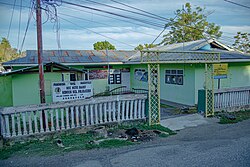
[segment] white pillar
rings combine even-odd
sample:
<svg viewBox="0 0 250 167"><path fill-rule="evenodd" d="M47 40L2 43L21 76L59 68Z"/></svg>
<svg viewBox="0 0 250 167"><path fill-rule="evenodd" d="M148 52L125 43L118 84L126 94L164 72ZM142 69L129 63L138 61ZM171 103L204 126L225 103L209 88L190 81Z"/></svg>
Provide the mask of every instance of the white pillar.
<svg viewBox="0 0 250 167"><path fill-rule="evenodd" d="M84 106L80 106L80 110L81 120L81 126L82 126L86 125L84 123L84 119L83 112Z"/></svg>
<svg viewBox="0 0 250 167"><path fill-rule="evenodd" d="M107 122L107 103L105 101L104 106L104 122Z"/></svg>
<svg viewBox="0 0 250 167"><path fill-rule="evenodd" d="M114 101L113 103L112 101L113 105L112 109L113 113L113 120L115 123L116 119L116 102Z"/></svg>
<svg viewBox="0 0 250 167"><path fill-rule="evenodd" d="M71 128L75 128L74 117L74 107L72 107L74 106L70 107L71 113Z"/></svg>
<svg viewBox="0 0 250 167"><path fill-rule="evenodd" d="M35 134L39 133L38 130L37 116L37 111L34 111L33 114L34 114L34 118L35 130Z"/></svg>
<svg viewBox="0 0 250 167"><path fill-rule="evenodd" d="M16 136L16 130L15 125L16 127L15 122L15 114L11 114L12 122L12 136Z"/></svg>
<svg viewBox="0 0 250 167"><path fill-rule="evenodd" d="M142 118L145 118L145 99L143 99L142 102Z"/></svg>
<svg viewBox="0 0 250 167"><path fill-rule="evenodd" d="M57 108L55 109L56 115L56 130L59 131L60 130L59 121L59 112L58 114L59 110Z"/></svg>
<svg viewBox="0 0 250 167"><path fill-rule="evenodd" d="M120 111L121 105L121 101L118 101L117 115L117 121L120 122Z"/></svg>
<svg viewBox="0 0 250 167"><path fill-rule="evenodd" d="M112 122L111 115L111 109L112 111L111 106L111 102L108 102L108 121L111 122Z"/></svg>
<svg viewBox="0 0 250 167"><path fill-rule="evenodd" d="M21 124L20 117L21 117L20 113L17 113L17 120L18 130L18 134L16 135L21 136L22 134L21 128Z"/></svg>
<svg viewBox="0 0 250 167"><path fill-rule="evenodd" d="M93 105L91 103L90 108L90 124L93 125L94 125L94 121L93 112Z"/></svg>
<svg viewBox="0 0 250 167"><path fill-rule="evenodd" d="M4 117L1 113L0 115L0 119L1 127L1 135L2 133L3 137L6 137L6 132L5 125L4 121L5 123L4 118Z"/></svg>
<svg viewBox="0 0 250 167"><path fill-rule="evenodd" d="M128 116L129 114L129 101L130 100L126 101L126 120L130 119L129 118Z"/></svg>
<svg viewBox="0 0 250 167"><path fill-rule="evenodd" d="M48 114L47 110L44 110L45 116L45 123L46 129L45 127L46 132L49 132L48 119Z"/></svg>
<svg viewBox="0 0 250 167"><path fill-rule="evenodd" d="M79 120L79 106L75 106L76 116L76 127L80 127Z"/></svg>
<svg viewBox="0 0 250 167"><path fill-rule="evenodd" d="M62 108L60 109L61 113L61 129L64 130L65 129L64 120L64 108Z"/></svg>
<svg viewBox="0 0 250 167"><path fill-rule="evenodd" d="M53 116L54 112L54 109L52 109L50 110L51 122L51 130L52 132L55 131L54 122L54 114Z"/></svg>
<svg viewBox="0 0 250 167"><path fill-rule="evenodd" d="M135 100L134 111L134 119L137 119L137 109L138 111L137 106L138 100Z"/></svg>
<svg viewBox="0 0 250 167"><path fill-rule="evenodd" d="M134 101L132 99L130 102L130 118L132 121L133 117L133 110L134 106L133 105Z"/></svg>
<svg viewBox="0 0 250 167"><path fill-rule="evenodd" d="M70 108L66 107L66 129L69 129L70 128L69 121L69 109Z"/></svg>
<svg viewBox="0 0 250 167"><path fill-rule="evenodd" d="M23 135L27 135L27 131L26 122L26 112L24 112L23 114L22 112L23 125Z"/></svg>
<svg viewBox="0 0 250 167"><path fill-rule="evenodd" d="M32 112L29 112L28 114L29 128L29 134L33 134L32 123L31 116Z"/></svg>
<svg viewBox="0 0 250 167"><path fill-rule="evenodd" d="M9 116L8 115L4 115L5 119L6 133L6 137L10 137L11 134L10 133L9 120Z"/></svg>
<svg viewBox="0 0 250 167"><path fill-rule="evenodd" d="M138 118L141 119L141 110L142 100L140 99L138 103Z"/></svg>
<svg viewBox="0 0 250 167"><path fill-rule="evenodd" d="M40 114L40 133L43 133L44 132L43 125L42 111L41 109Z"/></svg>
<svg viewBox="0 0 250 167"><path fill-rule="evenodd" d="M86 112L86 126L90 125L89 124L89 106L87 105L85 106Z"/></svg>
<svg viewBox="0 0 250 167"><path fill-rule="evenodd" d="M98 121L98 104L95 104L95 124L96 124L100 123Z"/></svg>
<svg viewBox="0 0 250 167"><path fill-rule="evenodd" d="M121 117L122 121L125 120L125 101L122 101L122 119Z"/></svg>
<svg viewBox="0 0 250 167"><path fill-rule="evenodd" d="M99 106L99 114L100 118L98 119L100 119L100 123L103 123L103 119L102 108L102 103L100 103Z"/></svg>

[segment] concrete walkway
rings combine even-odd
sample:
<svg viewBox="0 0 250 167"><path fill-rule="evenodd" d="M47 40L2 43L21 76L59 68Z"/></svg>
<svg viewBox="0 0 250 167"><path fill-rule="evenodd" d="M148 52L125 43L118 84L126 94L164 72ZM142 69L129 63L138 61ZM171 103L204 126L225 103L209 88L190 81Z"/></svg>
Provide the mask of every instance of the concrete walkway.
<svg viewBox="0 0 250 167"><path fill-rule="evenodd" d="M205 124L208 124L211 118L203 118L205 117L201 115L196 113L197 114L192 114L188 115L180 116L172 118L168 118L163 120L161 120L161 125L175 131L178 130L180 130L189 127L194 127Z"/></svg>

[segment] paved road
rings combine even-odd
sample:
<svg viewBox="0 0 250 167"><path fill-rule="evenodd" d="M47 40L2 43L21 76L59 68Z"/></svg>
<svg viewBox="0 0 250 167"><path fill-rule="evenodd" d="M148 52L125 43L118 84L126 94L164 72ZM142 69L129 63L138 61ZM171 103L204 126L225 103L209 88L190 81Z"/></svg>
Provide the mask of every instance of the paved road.
<svg viewBox="0 0 250 167"><path fill-rule="evenodd" d="M210 123L196 127L186 129L179 131L177 135L171 137L134 146L125 147L116 149L108 149L84 151L76 151L61 155L46 157L30 156L32 157L13 157L9 159L0 161L0 166L43 166L50 167L48 166L58 167L62 166L79 167L148 167L146 166L155 167L175 166L182 167L192 166L207 167L212 166L243 167L250 166L250 119L233 125L221 125L211 121Z"/></svg>

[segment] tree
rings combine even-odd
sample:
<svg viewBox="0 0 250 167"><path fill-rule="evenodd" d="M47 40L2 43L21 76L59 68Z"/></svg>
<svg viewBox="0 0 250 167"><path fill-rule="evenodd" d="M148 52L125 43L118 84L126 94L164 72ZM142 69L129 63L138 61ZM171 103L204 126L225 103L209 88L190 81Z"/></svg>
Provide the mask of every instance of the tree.
<svg viewBox="0 0 250 167"><path fill-rule="evenodd" d="M144 49L152 48L158 46L154 44L143 44L145 45L140 44L135 48L133 49L135 50L139 50L140 51Z"/></svg>
<svg viewBox="0 0 250 167"><path fill-rule="evenodd" d="M250 43L249 39L250 37L250 33L247 33L237 32L237 34L235 37L234 35L235 41L233 45L234 48L239 50L245 53L250 53Z"/></svg>
<svg viewBox="0 0 250 167"><path fill-rule="evenodd" d="M93 44L94 48L94 50L106 50L104 49L112 50L116 50L115 46L110 43L109 42L105 40L106 41L97 42Z"/></svg>
<svg viewBox="0 0 250 167"><path fill-rule="evenodd" d="M220 26L215 25L215 23L209 23L207 20L207 16L205 13L205 8L197 7L193 10L191 4L187 2L181 11L180 9L176 11L176 16L175 18L171 18L169 23L166 24L166 28L170 28L170 30L167 34L163 35L164 39L163 40L160 44L164 44L165 45L169 44L185 42L203 39L205 35L205 37L212 37L219 38L222 34L220 30Z"/></svg>
<svg viewBox="0 0 250 167"><path fill-rule="evenodd" d="M3 62L7 61L12 60L19 57L21 55L19 54L18 54L16 49L11 47L11 46L9 42L6 38L2 38L0 45L0 65Z"/></svg>

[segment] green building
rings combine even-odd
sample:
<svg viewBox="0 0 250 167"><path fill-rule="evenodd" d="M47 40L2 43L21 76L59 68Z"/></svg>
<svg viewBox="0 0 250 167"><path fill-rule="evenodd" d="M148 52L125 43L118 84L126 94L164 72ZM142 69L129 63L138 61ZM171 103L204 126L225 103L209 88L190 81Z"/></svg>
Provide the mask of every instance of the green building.
<svg viewBox="0 0 250 167"><path fill-rule="evenodd" d="M198 103L198 90L204 89L205 71L205 62L195 61L195 56L204 56L206 53L215 52L220 54L220 64L224 64L227 68L225 76L214 79L214 89L239 88L243 88L250 89L250 55L236 51L215 40L201 40L152 48L162 52L159 56L160 70L160 98L164 100L192 106ZM52 102L52 83L62 81L92 80L94 95L103 92L108 89L112 89L123 86L129 89L148 89L147 76L147 64L141 64L141 53L136 51L108 51L108 55L106 51L84 50L64 50L60 51L54 50L43 51L43 56L45 75L45 84L46 102ZM39 81L37 61L37 52L28 50L25 57L20 58L7 62L3 63L3 67L10 72L1 74L0 79L0 91L1 97L0 102L0 106L14 106L30 104L39 104ZM182 56L190 56L194 61L186 63L185 61L173 61L180 60ZM108 70L110 74L108 79Z"/></svg>

